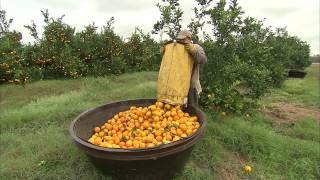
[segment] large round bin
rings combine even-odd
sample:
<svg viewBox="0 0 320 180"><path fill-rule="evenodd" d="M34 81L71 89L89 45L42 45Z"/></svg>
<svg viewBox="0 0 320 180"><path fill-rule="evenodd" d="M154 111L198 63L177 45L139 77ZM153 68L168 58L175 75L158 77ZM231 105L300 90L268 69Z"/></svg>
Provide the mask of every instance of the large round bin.
<svg viewBox="0 0 320 180"><path fill-rule="evenodd" d="M72 121L69 130L75 145L87 155L97 168L117 179L170 179L181 171L189 157L193 146L205 132L206 126L206 119L204 113L197 107L191 106L183 110L192 115L196 115L200 122L201 126L195 133L188 137L178 141L152 148L142 149L116 149L100 147L92 144L87 141L92 136L92 129L105 123L107 119L109 119L119 112L128 110L132 106L148 106L155 103L156 99L141 99L137 100L131 100L112 103L103 105L89 110L82 113Z"/></svg>

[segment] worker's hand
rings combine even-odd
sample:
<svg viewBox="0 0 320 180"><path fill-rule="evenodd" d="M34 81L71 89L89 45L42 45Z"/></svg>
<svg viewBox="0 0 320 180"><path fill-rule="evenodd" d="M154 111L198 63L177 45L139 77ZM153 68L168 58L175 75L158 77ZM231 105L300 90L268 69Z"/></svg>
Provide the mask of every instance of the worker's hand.
<svg viewBox="0 0 320 180"><path fill-rule="evenodd" d="M160 54L163 55L165 51L165 47L163 46L161 46L160 49Z"/></svg>
<svg viewBox="0 0 320 180"><path fill-rule="evenodd" d="M185 45L185 49L191 54L194 54L195 50L195 48L193 44L189 43Z"/></svg>

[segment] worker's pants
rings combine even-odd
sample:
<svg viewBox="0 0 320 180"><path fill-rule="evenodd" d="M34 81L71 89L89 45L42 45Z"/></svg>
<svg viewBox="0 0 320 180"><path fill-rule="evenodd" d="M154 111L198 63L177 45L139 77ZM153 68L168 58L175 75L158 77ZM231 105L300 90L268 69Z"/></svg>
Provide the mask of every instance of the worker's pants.
<svg viewBox="0 0 320 180"><path fill-rule="evenodd" d="M194 88L190 88L188 95L188 105L198 106L198 102L199 96L197 93L196 89Z"/></svg>

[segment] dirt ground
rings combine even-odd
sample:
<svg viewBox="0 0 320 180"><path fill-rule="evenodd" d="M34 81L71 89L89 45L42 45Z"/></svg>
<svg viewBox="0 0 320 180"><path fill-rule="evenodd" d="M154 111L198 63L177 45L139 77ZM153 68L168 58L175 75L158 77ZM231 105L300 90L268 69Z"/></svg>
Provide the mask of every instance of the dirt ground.
<svg viewBox="0 0 320 180"><path fill-rule="evenodd" d="M237 180L242 179L238 176L237 172L242 171L242 169L246 164L247 160L239 154L237 153L229 153L231 154L227 154L226 157L224 161L220 167L218 167L218 175L217 179L220 180Z"/></svg>
<svg viewBox="0 0 320 180"><path fill-rule="evenodd" d="M294 123L300 119L307 117L310 117L316 120L320 123L320 110L315 108L305 107L302 106L302 105L286 103L287 102L275 102L277 103L272 103L270 107L262 109L262 111L267 118L271 120L273 126L277 127L282 125L285 124L290 125L294 125Z"/></svg>

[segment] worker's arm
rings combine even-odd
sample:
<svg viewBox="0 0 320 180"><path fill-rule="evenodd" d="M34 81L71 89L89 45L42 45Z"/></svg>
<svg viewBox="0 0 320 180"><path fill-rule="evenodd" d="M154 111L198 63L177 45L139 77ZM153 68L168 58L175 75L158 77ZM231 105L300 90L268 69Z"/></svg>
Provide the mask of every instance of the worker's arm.
<svg viewBox="0 0 320 180"><path fill-rule="evenodd" d="M194 44L195 48L195 50L193 54L192 55L195 62L199 64L203 64L207 62L207 58L205 53L203 49L200 45L196 44Z"/></svg>
<svg viewBox="0 0 320 180"><path fill-rule="evenodd" d="M199 64L203 64L207 62L207 58L205 53L203 49L200 45L196 44L189 44L185 45L185 46L187 50L192 56L195 62Z"/></svg>

